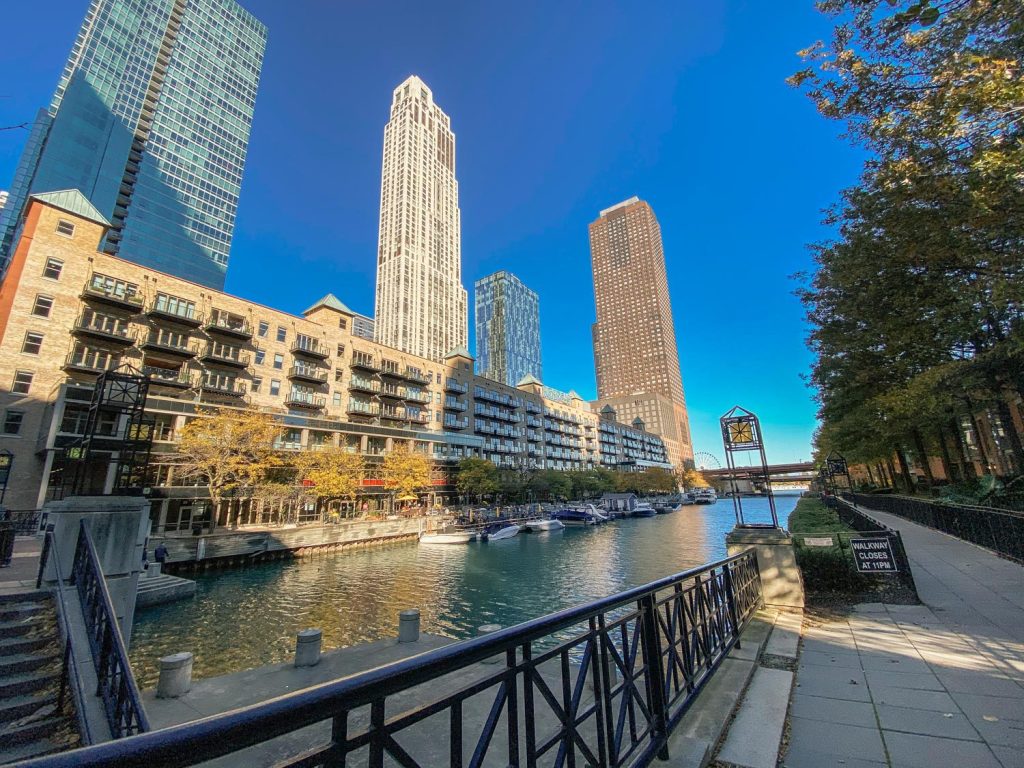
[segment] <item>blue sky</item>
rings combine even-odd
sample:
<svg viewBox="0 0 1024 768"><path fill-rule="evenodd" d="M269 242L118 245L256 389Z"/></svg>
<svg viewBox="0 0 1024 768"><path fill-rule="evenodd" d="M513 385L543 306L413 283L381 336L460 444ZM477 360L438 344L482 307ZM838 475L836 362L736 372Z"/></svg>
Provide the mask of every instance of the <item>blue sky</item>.
<svg viewBox="0 0 1024 768"><path fill-rule="evenodd" d="M724 458L716 418L738 403L760 414L771 461L809 459L815 406L800 376L810 365L801 310L790 275L811 263L805 244L824 235L819 215L858 174L862 157L838 137L839 127L820 118L808 100L783 82L801 63L794 52L829 34L830 22L807 0L781 2L547 3L362 2L242 0L270 31L227 283L229 292L297 313L330 290L356 310L372 314L382 140L392 89L410 73L422 76L453 121L463 227L463 279L472 299L472 281L498 269L509 269L540 294L545 384L596 395L590 329L594 316L587 225L601 209L636 194L652 204L662 228L683 375L696 449ZM4 12L7 29L46 31L46 36L6 35L0 54L0 127L31 120L37 108L48 102L88 0L11 4ZM8 185L26 136L23 130L0 132L0 189Z"/></svg>

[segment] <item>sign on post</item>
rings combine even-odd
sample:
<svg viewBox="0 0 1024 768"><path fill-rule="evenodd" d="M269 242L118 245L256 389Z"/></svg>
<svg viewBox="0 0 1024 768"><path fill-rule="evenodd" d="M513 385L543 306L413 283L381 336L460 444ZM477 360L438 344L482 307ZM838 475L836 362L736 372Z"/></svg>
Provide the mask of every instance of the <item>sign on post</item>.
<svg viewBox="0 0 1024 768"><path fill-rule="evenodd" d="M863 573L897 573L898 569L889 538L862 538L849 540L853 554L857 571Z"/></svg>

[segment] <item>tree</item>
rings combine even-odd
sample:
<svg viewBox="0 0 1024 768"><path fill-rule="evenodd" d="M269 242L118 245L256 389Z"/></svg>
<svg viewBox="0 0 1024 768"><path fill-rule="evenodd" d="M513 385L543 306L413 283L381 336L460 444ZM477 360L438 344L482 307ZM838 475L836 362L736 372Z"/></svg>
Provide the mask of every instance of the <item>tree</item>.
<svg viewBox="0 0 1024 768"><path fill-rule="evenodd" d="M410 451L406 445L400 444L386 454L380 468L380 474L384 488L399 496L414 496L425 489L431 487L430 466L427 457L420 453Z"/></svg>
<svg viewBox="0 0 1024 768"><path fill-rule="evenodd" d="M481 497L497 492L499 488L499 475L496 466L490 461L476 457L468 457L461 460L457 467L456 485L460 494L477 500Z"/></svg>
<svg viewBox="0 0 1024 768"><path fill-rule="evenodd" d="M197 479L206 485L216 516L225 497L236 491L258 487L266 478L269 472L281 463L275 452L273 442L281 430L270 414L251 409L241 410L209 409L203 411L180 430L176 461L178 471L183 477Z"/></svg>
<svg viewBox="0 0 1024 768"><path fill-rule="evenodd" d="M677 471L677 478L680 486L687 490L698 488L705 488L710 486L703 474L694 468L680 467Z"/></svg>
<svg viewBox="0 0 1024 768"><path fill-rule="evenodd" d="M528 484L531 490L535 492L539 498L545 498L551 500L565 500L572 494L572 482L566 473L551 469L544 469L534 473Z"/></svg>
<svg viewBox="0 0 1024 768"><path fill-rule="evenodd" d="M363 456L338 447L331 447L323 449L305 451L296 455L294 461L298 480L309 489L310 494L321 500L344 498L354 500L361 487L366 468Z"/></svg>

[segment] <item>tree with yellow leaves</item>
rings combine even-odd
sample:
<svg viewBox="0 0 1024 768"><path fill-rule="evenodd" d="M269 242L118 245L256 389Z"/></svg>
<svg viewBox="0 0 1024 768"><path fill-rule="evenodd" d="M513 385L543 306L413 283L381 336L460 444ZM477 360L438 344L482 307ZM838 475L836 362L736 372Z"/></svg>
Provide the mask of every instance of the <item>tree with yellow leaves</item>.
<svg viewBox="0 0 1024 768"><path fill-rule="evenodd" d="M294 461L298 480L309 489L310 493L321 501L344 498L354 500L361 486L366 469L364 459L360 454L336 447L330 447L324 449L304 451L296 455Z"/></svg>
<svg viewBox="0 0 1024 768"><path fill-rule="evenodd" d="M406 445L399 444L385 456L380 469L380 475L385 489L390 491L398 497L415 496L420 492L430 487L430 465L426 456L420 453L410 451Z"/></svg>

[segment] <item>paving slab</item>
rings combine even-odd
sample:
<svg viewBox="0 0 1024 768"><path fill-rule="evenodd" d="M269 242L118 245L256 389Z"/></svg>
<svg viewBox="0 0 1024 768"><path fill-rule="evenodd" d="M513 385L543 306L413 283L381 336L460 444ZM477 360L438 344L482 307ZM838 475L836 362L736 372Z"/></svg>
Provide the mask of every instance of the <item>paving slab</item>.
<svg viewBox="0 0 1024 768"><path fill-rule="evenodd" d="M790 717L790 745L804 745L817 753L831 755L841 759L859 759L886 763L886 754L881 735L877 728L825 722L794 717ZM790 756L787 752L787 763Z"/></svg>
<svg viewBox="0 0 1024 768"><path fill-rule="evenodd" d="M787 708L794 675L790 671L761 667L756 670L717 758L721 762L745 768L776 768L778 757L778 750L786 720Z"/></svg>
<svg viewBox="0 0 1024 768"><path fill-rule="evenodd" d="M890 686L873 686L871 690L871 696L876 706L884 704L892 706L951 713L959 712L957 705L950 695L944 691L932 691L901 688L897 688Z"/></svg>
<svg viewBox="0 0 1024 768"><path fill-rule="evenodd" d="M981 737L966 716L957 712L941 712L880 704L876 708L879 722L883 730L888 730L974 741L982 741Z"/></svg>
<svg viewBox="0 0 1024 768"><path fill-rule="evenodd" d="M780 763L781 768L888 768L888 762L875 761L846 756L841 756L820 752L802 745L797 747L791 747L784 759Z"/></svg>
<svg viewBox="0 0 1024 768"><path fill-rule="evenodd" d="M797 658L803 617L802 612L780 612L776 620L765 650L765 654L791 659Z"/></svg>
<svg viewBox="0 0 1024 768"><path fill-rule="evenodd" d="M960 693L973 694L1024 699L1024 686L1011 678L992 673L937 668L935 674L945 688L952 693ZM1020 706L1024 709L1024 701Z"/></svg>
<svg viewBox="0 0 1024 768"><path fill-rule="evenodd" d="M939 766L962 766L966 768L1003 768L988 745L982 742L966 741L887 731L884 733L886 746L893 766L905 766L909 768L935 768Z"/></svg>
<svg viewBox="0 0 1024 768"><path fill-rule="evenodd" d="M1024 750L1020 750L999 746L993 746L991 749L1004 768L1019 768L1024 765Z"/></svg>
<svg viewBox="0 0 1024 768"><path fill-rule="evenodd" d="M815 696L809 696L798 693L792 697L790 709L790 716L804 719L858 726L871 728L877 726L877 719L873 705L869 702L861 702Z"/></svg>
<svg viewBox="0 0 1024 768"><path fill-rule="evenodd" d="M798 692L802 694L855 701L871 701L870 695L863 672L859 670L838 668L808 666L799 670L796 682Z"/></svg>
<svg viewBox="0 0 1024 768"><path fill-rule="evenodd" d="M855 652L848 652L840 651L829 653L805 650L800 654L799 661L800 665L811 665L816 666L849 668L861 670L860 656Z"/></svg>
<svg viewBox="0 0 1024 768"><path fill-rule="evenodd" d="M936 675L931 673L911 673L868 670L864 672L869 686L872 690L877 687L888 687L930 691L943 691L948 690Z"/></svg>

